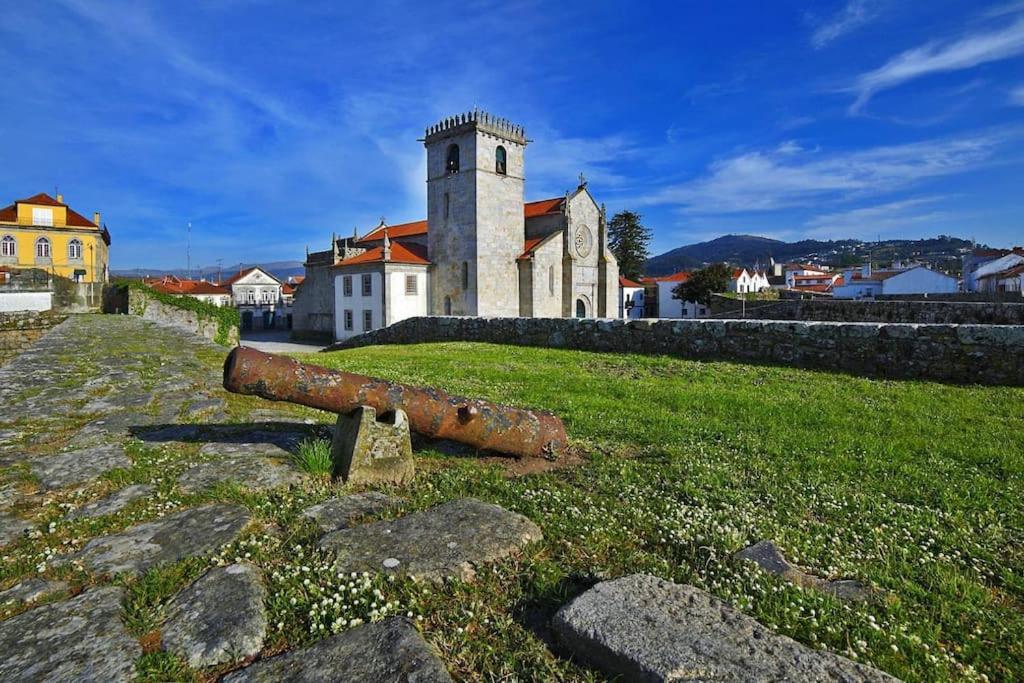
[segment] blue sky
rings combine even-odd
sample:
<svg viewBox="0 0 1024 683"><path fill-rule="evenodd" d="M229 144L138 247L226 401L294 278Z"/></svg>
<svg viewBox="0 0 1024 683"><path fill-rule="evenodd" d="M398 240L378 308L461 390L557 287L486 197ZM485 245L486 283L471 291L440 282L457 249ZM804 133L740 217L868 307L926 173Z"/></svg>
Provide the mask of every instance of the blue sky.
<svg viewBox="0 0 1024 683"><path fill-rule="evenodd" d="M445 116L477 106L524 125L534 142L527 148L527 199L555 196L573 188L580 170L611 213L627 207L641 212L655 233L654 253L733 231L782 238L913 237L954 234L997 245L1024 243L1024 2L868 0L630 3L574 2L268 2L233 0L190 2L39 0L0 5L0 66L5 94L0 110L2 203L58 186L70 205L86 215L100 209L114 236L112 267L180 268L185 262L185 224L192 221L192 264L301 259L306 247L325 249L330 234L369 230L383 214L391 224L425 216L423 128Z"/></svg>

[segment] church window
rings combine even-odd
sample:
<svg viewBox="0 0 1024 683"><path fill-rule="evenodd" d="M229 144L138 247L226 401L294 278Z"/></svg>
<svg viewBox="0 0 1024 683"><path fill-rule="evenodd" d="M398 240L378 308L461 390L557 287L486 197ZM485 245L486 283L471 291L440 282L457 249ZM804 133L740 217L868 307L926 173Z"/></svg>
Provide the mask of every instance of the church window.
<svg viewBox="0 0 1024 683"><path fill-rule="evenodd" d="M500 145L496 148L495 157L495 170L497 174L505 175L507 172L507 156L505 148Z"/></svg>
<svg viewBox="0 0 1024 683"><path fill-rule="evenodd" d="M51 245L49 239L42 237L35 242L36 250L36 258L51 258Z"/></svg>
<svg viewBox="0 0 1024 683"><path fill-rule="evenodd" d="M460 151L457 144L450 144L447 150L446 159L446 173L451 174L458 173L460 169Z"/></svg>
<svg viewBox="0 0 1024 683"><path fill-rule="evenodd" d="M578 299L576 302L575 318L587 318L586 304L582 299Z"/></svg>
<svg viewBox="0 0 1024 683"><path fill-rule="evenodd" d="M72 239L68 244L68 258L71 260L80 260L82 257L82 242L77 239Z"/></svg>
<svg viewBox="0 0 1024 683"><path fill-rule="evenodd" d="M461 276L462 288L464 290L469 290L469 265L467 261L462 262L462 272Z"/></svg>
<svg viewBox="0 0 1024 683"><path fill-rule="evenodd" d="M8 257L12 257L16 256L17 250L17 244L15 238L10 235L5 235L0 242L0 256Z"/></svg>
<svg viewBox="0 0 1024 683"><path fill-rule="evenodd" d="M353 294L353 289L352 276L348 275L343 276L343 297L351 297Z"/></svg>
<svg viewBox="0 0 1024 683"><path fill-rule="evenodd" d="M451 299L448 295L444 299L444 315L448 316L452 315L452 304Z"/></svg>
<svg viewBox="0 0 1024 683"><path fill-rule="evenodd" d="M554 269L553 265L549 266L548 273L549 294L553 296L555 291L555 276Z"/></svg>
<svg viewBox="0 0 1024 683"><path fill-rule="evenodd" d="M418 291L418 280L416 275L405 275L405 295L417 295Z"/></svg>
<svg viewBox="0 0 1024 683"><path fill-rule="evenodd" d="M372 296L372 278L371 274L363 274L362 277L362 296Z"/></svg>

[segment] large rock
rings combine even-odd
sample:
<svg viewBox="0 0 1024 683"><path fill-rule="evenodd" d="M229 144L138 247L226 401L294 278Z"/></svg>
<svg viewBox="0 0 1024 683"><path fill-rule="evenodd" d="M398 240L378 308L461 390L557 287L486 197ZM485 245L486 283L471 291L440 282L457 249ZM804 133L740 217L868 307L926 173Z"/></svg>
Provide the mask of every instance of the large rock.
<svg viewBox="0 0 1024 683"><path fill-rule="evenodd" d="M875 597L875 592L868 586L858 581L850 579L829 580L806 572L787 561L778 547L770 541L763 540L737 552L735 557L756 563L762 570L799 586L831 594L840 599L850 601L865 601Z"/></svg>
<svg viewBox="0 0 1024 683"><path fill-rule="evenodd" d="M137 499L149 496L153 493L154 487L150 485L136 484L116 491L105 497L87 504L67 515L67 519L93 518L115 513L119 511Z"/></svg>
<svg viewBox="0 0 1024 683"><path fill-rule="evenodd" d="M222 458L199 463L190 468L180 475L177 483L182 492L189 493L200 491L222 482L234 482L250 490L263 490L300 483L303 476L289 465L281 464L265 458L251 455L230 455Z"/></svg>
<svg viewBox="0 0 1024 683"><path fill-rule="evenodd" d="M351 527L354 521L366 516L377 514L388 508L399 504L401 500L376 491L371 491L335 497L319 504L311 506L303 511L302 515L314 520L323 532L327 532Z"/></svg>
<svg viewBox="0 0 1024 683"><path fill-rule="evenodd" d="M211 554L222 545L232 541L250 520L250 514L242 507L222 504L217 504L181 511L153 521L143 523L118 533L93 539L80 551L63 559L63 561L78 560L87 568L96 572L111 573L128 572L138 575L155 564L178 561L187 557Z"/></svg>
<svg viewBox="0 0 1024 683"><path fill-rule="evenodd" d="M38 578L29 578L0 593L0 607L14 605L18 606L35 602L44 597L69 590L68 584L63 581L49 581Z"/></svg>
<svg viewBox="0 0 1024 683"><path fill-rule="evenodd" d="M267 627L264 603L266 592L259 569L249 564L236 564L225 567L212 569L176 596L168 606L168 617L162 629L162 647L183 657L192 668L199 668L236 661L256 654L262 649Z"/></svg>
<svg viewBox="0 0 1024 683"><path fill-rule="evenodd" d="M362 625L326 638L309 647L297 650L253 664L224 678L222 683L276 683L280 681L300 683L449 683L451 679L443 665L409 621L403 618L393 618L382 622Z"/></svg>
<svg viewBox="0 0 1024 683"><path fill-rule="evenodd" d="M113 469L131 467L131 462L120 445L109 444L33 459L30 463L31 473L37 477L44 489L55 489L92 480Z"/></svg>
<svg viewBox="0 0 1024 683"><path fill-rule="evenodd" d="M18 517L8 512L0 512L0 546L3 546L21 537L25 532L35 526L32 522Z"/></svg>
<svg viewBox="0 0 1024 683"><path fill-rule="evenodd" d="M690 586L679 585L651 576L638 574L598 584L561 609L554 617L553 627L563 645L577 657L610 675L617 675L628 681L777 681L800 682L840 681L847 683L862 681L880 682L897 680L880 671L827 652L815 651L787 637L779 635L703 591Z"/></svg>
<svg viewBox="0 0 1024 683"><path fill-rule="evenodd" d="M0 679L6 683L51 681L55 682L84 681L102 683L133 680L135 660L143 653L139 643L127 633L120 618L123 589L115 586L90 590L72 599L45 605L0 622Z"/></svg>
<svg viewBox="0 0 1024 683"><path fill-rule="evenodd" d="M542 532L531 520L498 506L473 499L460 499L394 520L381 521L329 533L320 540L320 547L337 551L338 568L343 571L370 571L402 574L430 580L440 580L449 576L471 581L475 574L475 566L505 558L531 542L543 539Z"/></svg>

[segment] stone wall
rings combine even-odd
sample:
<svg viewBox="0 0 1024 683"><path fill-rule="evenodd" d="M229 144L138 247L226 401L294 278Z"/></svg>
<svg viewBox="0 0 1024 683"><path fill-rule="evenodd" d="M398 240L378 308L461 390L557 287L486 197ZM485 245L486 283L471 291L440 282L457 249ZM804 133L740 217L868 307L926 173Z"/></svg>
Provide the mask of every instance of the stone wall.
<svg viewBox="0 0 1024 683"><path fill-rule="evenodd" d="M64 320L67 316L50 312L21 311L23 312L0 312L0 365L4 365L18 355L26 348L44 335L52 328Z"/></svg>
<svg viewBox="0 0 1024 683"><path fill-rule="evenodd" d="M609 352L665 354L695 359L723 359L842 371L869 377L925 379L961 383L1024 385L1024 326L857 323L740 320L643 320L433 317L409 319L331 346L327 351L367 345L457 341L471 341Z"/></svg>
<svg viewBox="0 0 1024 683"><path fill-rule="evenodd" d="M132 287L128 289L128 314L139 316L150 321L184 330L205 338L216 341L219 323L217 319L202 316L194 311L166 304L146 294L143 290ZM233 347L239 343L239 329L235 327L230 330L224 345Z"/></svg>
<svg viewBox="0 0 1024 683"><path fill-rule="evenodd" d="M905 300L813 300L747 301L745 317L749 319L851 322L880 322L938 324L1006 325L1024 325L1024 303L990 302L968 302ZM738 301L716 296L712 310L716 317L739 317Z"/></svg>

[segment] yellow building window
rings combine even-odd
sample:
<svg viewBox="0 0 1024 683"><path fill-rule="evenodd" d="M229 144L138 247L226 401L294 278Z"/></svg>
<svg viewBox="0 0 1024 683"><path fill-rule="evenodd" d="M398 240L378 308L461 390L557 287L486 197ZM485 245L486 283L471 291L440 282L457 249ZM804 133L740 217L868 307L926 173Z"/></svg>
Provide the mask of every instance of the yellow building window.
<svg viewBox="0 0 1024 683"><path fill-rule="evenodd" d="M69 260L82 260L82 242L77 239L72 239L68 245L68 256Z"/></svg>
<svg viewBox="0 0 1024 683"><path fill-rule="evenodd" d="M37 259L49 259L51 256L51 245L49 239L42 237L36 241L36 255Z"/></svg>
<svg viewBox="0 0 1024 683"><path fill-rule="evenodd" d="M32 208L32 219L33 225L42 226L53 226L53 213L52 209L40 208Z"/></svg>
<svg viewBox="0 0 1024 683"><path fill-rule="evenodd" d="M0 242L0 256L5 257L15 257L17 254L17 243L14 237L10 235L5 235Z"/></svg>

